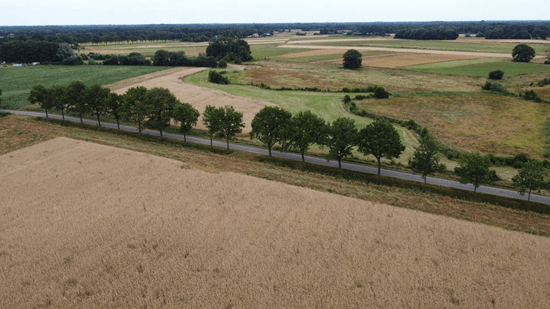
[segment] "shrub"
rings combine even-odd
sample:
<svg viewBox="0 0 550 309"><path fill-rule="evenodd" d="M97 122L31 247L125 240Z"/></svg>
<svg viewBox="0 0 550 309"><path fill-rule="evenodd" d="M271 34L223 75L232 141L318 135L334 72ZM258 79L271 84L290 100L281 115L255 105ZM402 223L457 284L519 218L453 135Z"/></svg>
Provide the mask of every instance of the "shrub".
<svg viewBox="0 0 550 309"><path fill-rule="evenodd" d="M535 57L535 50L531 47L525 44L520 44L513 48L512 54L514 61L519 62L528 62Z"/></svg>
<svg viewBox="0 0 550 309"><path fill-rule="evenodd" d="M489 73L489 79L497 80L501 80L503 78L504 74L504 72L500 70L496 70Z"/></svg>
<svg viewBox="0 0 550 309"><path fill-rule="evenodd" d="M544 60L544 64L550 64L550 60L546 60L545 62Z"/></svg>
<svg viewBox="0 0 550 309"><path fill-rule="evenodd" d="M542 100L534 91L535 90L528 90L519 95L524 98L522 99L533 101L541 104Z"/></svg>
<svg viewBox="0 0 550 309"><path fill-rule="evenodd" d="M362 100L367 99L372 97L369 95L356 95L355 98L355 100Z"/></svg>
<svg viewBox="0 0 550 309"><path fill-rule="evenodd" d="M547 85L550 85L550 78L546 78L542 80L537 83L539 87L543 87Z"/></svg>
<svg viewBox="0 0 550 309"><path fill-rule="evenodd" d="M343 62L344 68L349 69L357 69L361 67L362 65L362 54L356 50L355 49L351 49L345 52L343 56Z"/></svg>
<svg viewBox="0 0 550 309"><path fill-rule="evenodd" d="M350 96L349 95L345 95L343 99L343 102L346 103L350 102L351 100Z"/></svg>
<svg viewBox="0 0 550 309"><path fill-rule="evenodd" d="M497 83L493 84L492 84L490 88L490 91L501 93L507 93L507 91L505 87L501 84Z"/></svg>
<svg viewBox="0 0 550 309"><path fill-rule="evenodd" d="M390 93L386 91L383 87L377 87L374 93L375 98L381 99L385 99L390 97Z"/></svg>
<svg viewBox="0 0 550 309"><path fill-rule="evenodd" d="M74 55L67 58L63 59L62 64L65 65L82 65L83 63L83 61L82 57L75 55Z"/></svg>
<svg viewBox="0 0 550 309"><path fill-rule="evenodd" d="M482 90L487 90L487 91L491 90L491 88L493 84L494 83L492 83L488 81L482 86L481 85Z"/></svg>
<svg viewBox="0 0 550 309"><path fill-rule="evenodd" d="M349 88L345 87L343 89L342 87L342 92L346 93L350 93L351 91Z"/></svg>
<svg viewBox="0 0 550 309"><path fill-rule="evenodd" d="M412 130L416 131L419 127L417 123L413 120L411 119L407 121L405 121L402 123L402 127L403 126L410 130Z"/></svg>
<svg viewBox="0 0 550 309"><path fill-rule="evenodd" d="M223 59L218 62L218 67L221 68L226 68L227 66L227 62Z"/></svg>
<svg viewBox="0 0 550 309"><path fill-rule="evenodd" d="M222 75L222 74L214 70L210 70L208 76L208 81L213 83L220 84L229 84L229 81L227 77Z"/></svg>
<svg viewBox="0 0 550 309"><path fill-rule="evenodd" d="M90 65L94 65L98 64L93 58L89 58L89 60L88 64Z"/></svg>

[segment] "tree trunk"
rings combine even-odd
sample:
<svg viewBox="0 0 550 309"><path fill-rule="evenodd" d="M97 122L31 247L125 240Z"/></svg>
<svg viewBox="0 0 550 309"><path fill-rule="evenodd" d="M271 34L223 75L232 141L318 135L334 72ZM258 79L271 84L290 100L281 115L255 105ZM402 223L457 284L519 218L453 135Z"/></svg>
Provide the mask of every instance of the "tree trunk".
<svg viewBox="0 0 550 309"><path fill-rule="evenodd" d="M49 118L48 114L48 110L46 108L45 110L47 119L48 118Z"/></svg>
<svg viewBox="0 0 550 309"><path fill-rule="evenodd" d="M378 175L381 175L381 163L380 158L377 158L378 164Z"/></svg>
<svg viewBox="0 0 550 309"><path fill-rule="evenodd" d="M531 189L529 189L528 197L528 201L530 201Z"/></svg>
<svg viewBox="0 0 550 309"><path fill-rule="evenodd" d="M229 137L227 134L227 148L229 151Z"/></svg>
<svg viewBox="0 0 550 309"><path fill-rule="evenodd" d="M117 117L117 127L119 131L120 129L119 119Z"/></svg>
<svg viewBox="0 0 550 309"><path fill-rule="evenodd" d="M301 153L302 161L305 162L305 158L303 150Z"/></svg>
<svg viewBox="0 0 550 309"><path fill-rule="evenodd" d="M64 115L64 110L62 107L62 120L64 121L65 120Z"/></svg>
<svg viewBox="0 0 550 309"><path fill-rule="evenodd" d="M338 164L340 169L341 169L341 159L339 156L338 160Z"/></svg>
<svg viewBox="0 0 550 309"><path fill-rule="evenodd" d="M477 188L474 184L474 192L476 192Z"/></svg>
<svg viewBox="0 0 550 309"><path fill-rule="evenodd" d="M97 117L98 121L98 125L101 126L100 119L100 117L99 112L96 112Z"/></svg>
<svg viewBox="0 0 550 309"><path fill-rule="evenodd" d="M271 147L271 146L268 147L269 155L270 156L272 156Z"/></svg>
<svg viewBox="0 0 550 309"><path fill-rule="evenodd" d="M141 121L138 120L138 131L141 135Z"/></svg>
<svg viewBox="0 0 550 309"><path fill-rule="evenodd" d="M82 124L83 122L82 112L79 112L80 120Z"/></svg>
<svg viewBox="0 0 550 309"><path fill-rule="evenodd" d="M163 137L163 134L161 129L159 129L160 135L160 137Z"/></svg>
<svg viewBox="0 0 550 309"><path fill-rule="evenodd" d="M213 134L211 133L210 135L211 147L213 147Z"/></svg>
<svg viewBox="0 0 550 309"><path fill-rule="evenodd" d="M186 133L184 133L184 142L186 142Z"/></svg>

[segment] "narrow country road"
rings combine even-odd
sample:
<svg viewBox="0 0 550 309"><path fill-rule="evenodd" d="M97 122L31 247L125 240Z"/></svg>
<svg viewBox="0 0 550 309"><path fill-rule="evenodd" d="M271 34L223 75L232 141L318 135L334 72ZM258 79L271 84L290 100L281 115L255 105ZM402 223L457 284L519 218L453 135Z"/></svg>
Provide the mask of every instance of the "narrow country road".
<svg viewBox="0 0 550 309"><path fill-rule="evenodd" d="M479 192L512 198L527 200L527 195L523 196L515 191L485 186L481 186L476 190ZM427 177L427 183L450 187L463 189L473 191L474 187L470 184L464 184L454 181L430 177ZM387 176L420 182L424 181L420 176L407 173L382 169L381 174ZM377 173L378 168L342 162L342 168L350 170L373 174ZM259 154L268 155L268 150L266 149L235 144L230 144L230 148L236 150ZM305 156L305 161L311 163L335 167L338 167L338 161L329 161L320 158ZM0 109L0 113L7 113L39 117L45 117L45 113ZM272 151L273 156L292 160L301 161L301 156L297 154ZM542 203L550 204L550 197L531 194L531 200ZM205 139L193 137L187 137L187 141L196 143L210 145L210 139ZM175 139L183 140L183 135L164 133L162 136ZM137 132L136 127L121 125L121 130ZM155 136L159 136L159 132L146 129L141 132L143 133ZM118 125L111 123L102 122L102 126L116 129ZM65 116L65 120L75 122L80 122L80 118ZM213 144L218 147L227 147L225 142L214 141ZM92 125L97 125L97 121L84 119L84 123ZM49 118L62 119L61 115L54 115L50 114Z"/></svg>

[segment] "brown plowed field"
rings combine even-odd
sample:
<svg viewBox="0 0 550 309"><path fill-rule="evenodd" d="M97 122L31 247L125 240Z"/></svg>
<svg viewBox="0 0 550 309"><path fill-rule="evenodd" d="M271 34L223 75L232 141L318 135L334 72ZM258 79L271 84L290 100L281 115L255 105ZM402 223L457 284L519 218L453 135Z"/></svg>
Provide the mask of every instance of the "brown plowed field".
<svg viewBox="0 0 550 309"><path fill-rule="evenodd" d="M192 104L196 108L202 113L207 105L220 106L230 105L243 114L243 121L246 126L243 130L243 134L251 131L251 122L256 113L265 106L274 104L267 102L244 97L234 96L222 91L204 88L182 82L182 78L207 69L205 68L187 68L175 68L120 81L106 86L116 93L121 94L125 93L130 87L143 86L147 88L161 87L169 89L180 101ZM202 122L202 116L198 120L197 128L202 129L206 129Z"/></svg>
<svg viewBox="0 0 550 309"><path fill-rule="evenodd" d="M0 156L0 299L3 308L388 308L546 308L550 300L550 239L359 200L231 173L212 174L190 169L182 162L116 148L63 138L53 140Z"/></svg>

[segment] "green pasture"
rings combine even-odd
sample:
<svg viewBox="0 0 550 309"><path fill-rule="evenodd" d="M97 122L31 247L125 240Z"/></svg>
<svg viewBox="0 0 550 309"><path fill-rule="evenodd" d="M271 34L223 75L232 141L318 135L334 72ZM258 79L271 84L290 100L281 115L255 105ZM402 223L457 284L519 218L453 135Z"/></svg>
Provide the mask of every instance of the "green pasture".
<svg viewBox="0 0 550 309"><path fill-rule="evenodd" d="M87 65L75 66L38 65L40 66L16 67L0 70L0 86L3 92L2 96L3 104L13 108L21 108L29 104L27 100L31 89L34 85L40 84L49 87L55 85L64 85L75 80L81 80L87 85L97 84L104 85L130 78L162 70L169 69L169 67L139 66L89 66Z"/></svg>
<svg viewBox="0 0 550 309"><path fill-rule="evenodd" d="M345 94L339 93L308 92L302 91L283 91L267 90L252 86L242 85L224 85L214 84L207 81L208 72L204 71L185 78L184 81L188 83L207 88L223 91L233 95L248 97L273 103L288 110L293 114L303 111L310 110L327 121L332 122L340 117L348 117L354 119L359 130L373 121L371 119L354 115L345 111L342 106L342 99ZM403 155L396 162L406 165L408 160L414 151L414 147L417 146L417 140L409 131L398 126L394 127L399 131L402 141L407 148ZM362 155L356 154L357 156L362 157Z"/></svg>
<svg viewBox="0 0 550 309"><path fill-rule="evenodd" d="M330 46L370 47L404 48L417 49L439 50L448 51L478 52L491 53L509 53L511 58L511 53L513 49L517 44L511 43L469 43L463 40L451 41L423 41L394 39L382 39L378 40L350 41L322 42L313 42L309 45ZM531 44L530 46L534 48L537 55L543 55L547 47L540 44ZM296 44L297 48L300 44Z"/></svg>
<svg viewBox="0 0 550 309"><path fill-rule="evenodd" d="M550 65L546 65L537 63L524 63L507 61L489 62L485 62L471 63L471 61L453 61L451 62L438 63L414 66L404 67L403 69L427 73L473 77L487 77L489 72L496 70L501 70L505 73L505 77L533 73L541 73L550 72Z"/></svg>

